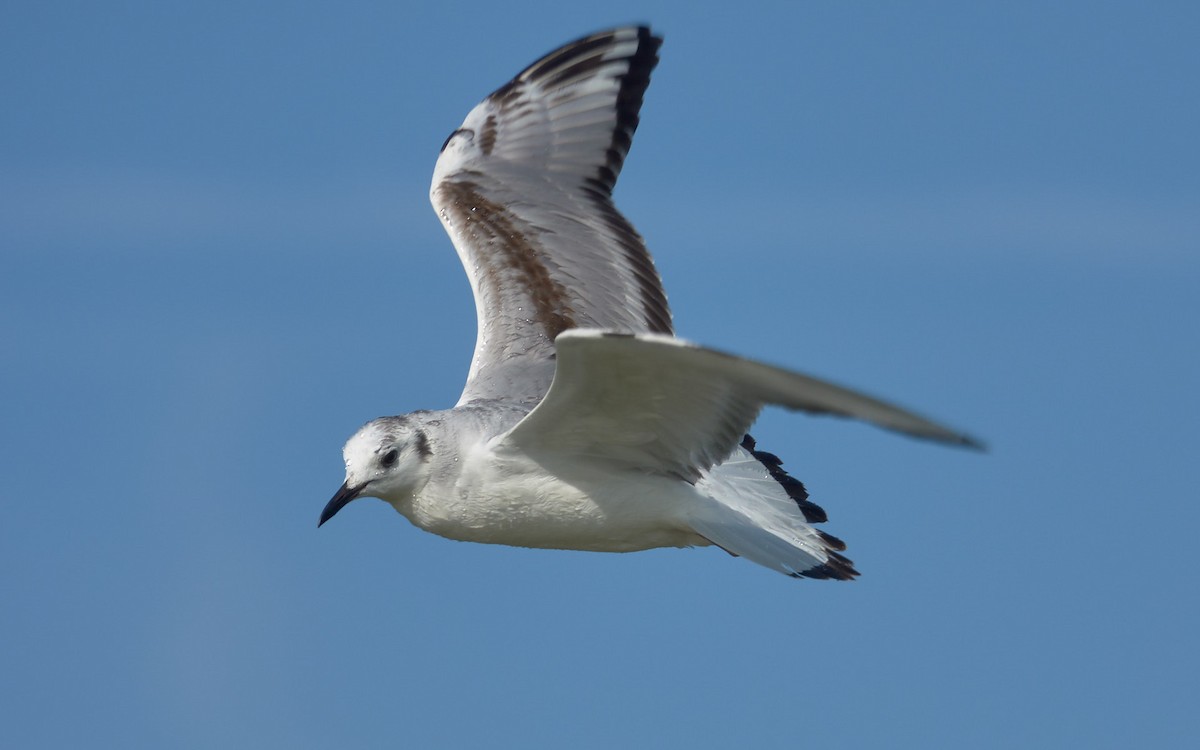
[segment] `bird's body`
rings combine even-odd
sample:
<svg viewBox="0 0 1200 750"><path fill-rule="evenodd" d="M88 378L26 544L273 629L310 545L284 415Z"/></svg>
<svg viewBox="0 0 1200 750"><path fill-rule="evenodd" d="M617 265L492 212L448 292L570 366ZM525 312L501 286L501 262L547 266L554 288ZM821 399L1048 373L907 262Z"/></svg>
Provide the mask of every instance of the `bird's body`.
<svg viewBox="0 0 1200 750"><path fill-rule="evenodd" d="M376 420L373 429L362 435L362 449L371 454L382 433L401 426L422 431L434 466L427 482L414 492L388 499L396 510L421 529L455 540L528 547L623 552L667 546L688 546L708 544L688 528L678 512L695 489L672 478L628 476L582 462L562 476L552 472L521 451L493 448L491 442L524 416L523 409L502 404L487 403ZM450 460L434 460L433 456L449 456Z"/></svg>
<svg viewBox="0 0 1200 750"><path fill-rule="evenodd" d="M430 197L467 270L476 302L479 328L474 357L462 396L454 408L376 419L359 430L345 446L346 481L324 510L322 523L358 496L379 496L421 529L457 540L531 547L623 552L653 548L714 545L791 576L846 579L857 575L840 540L815 528L826 516L774 455L759 450L746 432L764 405L861 418L911 435L967 446L973 440L894 406L821 380L696 346L674 338L670 311L657 273L641 238L614 206L610 196L638 123L638 113L661 40L643 27L628 27L586 36L543 57L478 105L445 143L436 167Z"/></svg>
<svg viewBox="0 0 1200 750"><path fill-rule="evenodd" d="M613 552L627 552L662 547L682 547L709 544L689 528L682 511L700 497L693 486L669 477L627 475L584 461L561 474L518 451L489 449L488 440L472 440L458 461L443 467L445 474L406 501L394 503L394 507L420 528L456 540L528 547Z"/></svg>

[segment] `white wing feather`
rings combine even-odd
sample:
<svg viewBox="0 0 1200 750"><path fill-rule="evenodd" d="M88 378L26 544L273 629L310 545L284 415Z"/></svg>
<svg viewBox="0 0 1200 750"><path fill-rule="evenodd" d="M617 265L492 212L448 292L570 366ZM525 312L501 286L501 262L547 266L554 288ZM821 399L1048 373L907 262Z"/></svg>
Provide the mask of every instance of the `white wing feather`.
<svg viewBox="0 0 1200 750"><path fill-rule="evenodd" d="M557 370L547 396L529 415L493 444L498 451L508 444L532 455L547 452L585 456L652 473L675 475L693 482L733 452L764 405L773 404L807 412L856 418L915 437L971 447L982 447L974 439L883 401L819 379L697 346L673 337L650 334L632 335L590 330L572 330L557 337Z"/></svg>

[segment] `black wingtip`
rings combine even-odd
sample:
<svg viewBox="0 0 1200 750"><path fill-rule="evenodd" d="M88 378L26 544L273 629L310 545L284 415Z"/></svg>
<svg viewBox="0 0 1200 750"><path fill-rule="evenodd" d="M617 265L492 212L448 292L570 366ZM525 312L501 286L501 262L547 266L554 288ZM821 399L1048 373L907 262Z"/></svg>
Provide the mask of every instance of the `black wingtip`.
<svg viewBox="0 0 1200 750"><path fill-rule="evenodd" d="M982 453L990 452L987 444L981 440L965 434L959 435L957 445L962 447Z"/></svg>
<svg viewBox="0 0 1200 750"><path fill-rule="evenodd" d="M860 574L851 564L838 562L839 563L826 563L792 575L795 578L806 578L822 580L854 581Z"/></svg>

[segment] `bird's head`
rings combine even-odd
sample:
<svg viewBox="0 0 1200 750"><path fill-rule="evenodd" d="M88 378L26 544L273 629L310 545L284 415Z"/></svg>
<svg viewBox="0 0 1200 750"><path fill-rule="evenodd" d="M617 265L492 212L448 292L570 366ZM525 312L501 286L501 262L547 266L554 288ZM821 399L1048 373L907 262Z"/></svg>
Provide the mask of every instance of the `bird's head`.
<svg viewBox="0 0 1200 750"><path fill-rule="evenodd" d="M323 510L318 526L322 525L353 500L362 497L378 497L400 509L424 486L429 477L429 460L431 453L428 437L418 424L405 417L384 417L368 423L350 438L343 449L346 477L345 481Z"/></svg>

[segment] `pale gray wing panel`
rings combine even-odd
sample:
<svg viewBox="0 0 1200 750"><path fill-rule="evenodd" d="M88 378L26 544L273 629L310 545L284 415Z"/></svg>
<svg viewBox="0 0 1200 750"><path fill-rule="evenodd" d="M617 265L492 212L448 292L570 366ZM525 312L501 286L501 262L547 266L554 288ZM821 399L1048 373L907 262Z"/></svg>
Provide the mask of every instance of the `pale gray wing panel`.
<svg viewBox="0 0 1200 750"><path fill-rule="evenodd" d="M507 442L534 456L544 453L585 456L642 470L694 479L731 454L765 404L774 404L806 412L858 418L915 437L978 448L978 441L908 411L863 394L818 379L658 335L621 335L595 331L569 331L558 338L558 368L551 387L541 404L496 443L497 451Z"/></svg>

